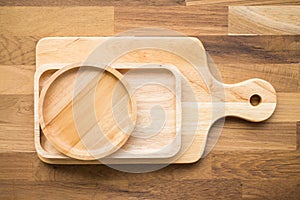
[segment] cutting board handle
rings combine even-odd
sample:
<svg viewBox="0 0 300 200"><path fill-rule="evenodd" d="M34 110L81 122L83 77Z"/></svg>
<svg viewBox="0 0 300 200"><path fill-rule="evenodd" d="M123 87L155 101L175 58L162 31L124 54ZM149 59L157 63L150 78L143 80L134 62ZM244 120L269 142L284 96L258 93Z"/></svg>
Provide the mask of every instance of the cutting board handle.
<svg viewBox="0 0 300 200"><path fill-rule="evenodd" d="M254 78L256 79L251 79L235 84L223 84L225 91L225 116L233 116L245 119L250 121L257 122L265 120L269 118L273 113L275 109L276 105L276 92L272 85L268 82L262 79Z"/></svg>

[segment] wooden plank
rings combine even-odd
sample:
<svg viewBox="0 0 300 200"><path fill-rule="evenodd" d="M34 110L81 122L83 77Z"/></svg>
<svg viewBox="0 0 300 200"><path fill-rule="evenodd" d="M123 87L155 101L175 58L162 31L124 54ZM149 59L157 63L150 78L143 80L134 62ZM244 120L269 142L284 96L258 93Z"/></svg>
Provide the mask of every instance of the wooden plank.
<svg viewBox="0 0 300 200"><path fill-rule="evenodd" d="M283 64L300 63L300 35L294 35L292 36L199 36L198 38L202 41L205 48L217 66L220 64L236 64L237 66L240 64Z"/></svg>
<svg viewBox="0 0 300 200"><path fill-rule="evenodd" d="M155 27L161 27L171 29L177 31L182 34L187 35L222 35L227 34L227 7L165 7L162 9L157 9L157 7L115 7L115 32L118 33L129 30L134 28ZM143 31L136 31L137 34L148 34Z"/></svg>
<svg viewBox="0 0 300 200"><path fill-rule="evenodd" d="M206 50L212 58L216 65L222 64L236 64L237 67L240 64L289 64L294 63L299 64L300 60L300 35L296 36L223 36L200 36L198 37L203 43ZM6 36L0 35L0 65L35 65L35 45L40 38L27 36L25 37Z"/></svg>
<svg viewBox="0 0 300 200"><path fill-rule="evenodd" d="M32 152L33 153L27 153L12 152L8 153L0 153L0 180L32 180L34 179L33 162L34 157L36 157L36 154Z"/></svg>
<svg viewBox="0 0 300 200"><path fill-rule="evenodd" d="M21 94L33 94L33 79L35 70L35 66L31 65L0 65L0 95L5 95L5 94L9 95L16 94L20 95Z"/></svg>
<svg viewBox="0 0 300 200"><path fill-rule="evenodd" d="M247 35L251 34L256 35L287 35L300 34L300 6L229 6L228 23L228 33L234 35Z"/></svg>
<svg viewBox="0 0 300 200"><path fill-rule="evenodd" d="M233 64L235 63L229 64L223 64L221 63L216 66L219 72L219 75L221 77L221 81L225 83L231 84L243 81L249 79L254 78L260 78L265 80L271 83L277 92L297 92L298 90L299 79L300 73L299 74L300 64Z"/></svg>
<svg viewBox="0 0 300 200"><path fill-rule="evenodd" d="M299 199L300 189L300 180L296 177L291 179L271 180L259 180L261 181L253 180L248 180L242 181L243 186L242 187L242 198L245 199Z"/></svg>
<svg viewBox="0 0 300 200"><path fill-rule="evenodd" d="M35 63L35 50L36 44L40 37L23 36L18 36L0 35L0 64L3 65L34 65Z"/></svg>
<svg viewBox="0 0 300 200"><path fill-rule="evenodd" d="M300 67L297 69L299 70L298 73L298 90L300 93Z"/></svg>
<svg viewBox="0 0 300 200"><path fill-rule="evenodd" d="M296 150L296 128L295 123L291 123L287 122L286 123L280 122L275 123L266 121L262 123L246 123L239 119L232 118L228 118L223 127L221 123L217 123L211 128L210 133L221 133L217 143L214 147L213 152L222 151L251 151L256 152L260 150ZM276 127L276 131L274 131L274 127Z"/></svg>
<svg viewBox="0 0 300 200"><path fill-rule="evenodd" d="M249 152L214 152L212 156L212 173L213 177L220 179L224 178L227 179L239 179L243 180L250 179L255 179L259 180L264 179L279 178L288 179L292 179L296 177L300 177L300 165L299 152L295 151L262 151L253 153Z"/></svg>
<svg viewBox="0 0 300 200"><path fill-rule="evenodd" d="M37 42L41 37L52 36L89 36L110 35L114 35L114 11L113 7L66 7L62 8L58 7L0 7L0 17L4 19L0 23L0 64L13 64L24 65L28 64L32 65L35 64L35 47ZM81 15L80 19L78 19L77 15ZM46 20L48 24L44 24ZM68 29L64 28L68 26Z"/></svg>
<svg viewBox="0 0 300 200"><path fill-rule="evenodd" d="M80 181L73 180L72 182L65 182L63 181L59 182L45 181L41 182L37 181L13 181L15 180L7 181L0 181L1 186L0 191L0 198L3 199L61 199L73 199L77 198L82 199L128 199L128 181L106 181L104 182L99 179L98 182Z"/></svg>
<svg viewBox="0 0 300 200"><path fill-rule="evenodd" d="M121 172L111 168L104 165L51 165L44 163L35 155L34 161L33 162L33 166L34 180L37 181L69 182L76 181L84 182L88 180L90 182L96 183L101 180L103 182L108 182L112 181L116 182L120 181L124 181L128 179L130 175L129 173Z"/></svg>
<svg viewBox="0 0 300 200"><path fill-rule="evenodd" d="M38 191L42 190L36 185L45 184L50 185L52 189L52 181L59 182L59 187L63 187L59 191L61 195L64 194L69 194L70 192L65 190L67 183L71 184L69 189L76 190L72 183L81 183L83 184L94 185L100 178L102 183L104 183L106 189L106 185L111 185L108 187L113 187L117 186L120 182L124 184L125 182L122 177L122 173L117 172L104 166L69 166L49 165L42 163L37 159L36 162L42 166L36 166L36 164L33 165L35 169L34 173L37 184L32 185L29 181L29 187L33 190L37 189ZM137 197L135 198L141 197L137 190L139 190L148 197L156 197L156 195L160 195L158 191L165 185L171 185L166 187L171 190L169 191L174 191L174 196L176 193L174 188L179 184L185 185L182 191L188 191L187 187L194 191L191 185L195 185L195 187L203 188L199 190L194 189L202 193L196 192L192 194L188 194L188 197L196 197L196 195L205 196L202 198L214 197L216 191L209 188L215 188L222 191L223 196L224 192L221 188L227 188L225 184L229 184L229 191L225 195L229 195L229 193L232 193L232 188L230 180L228 181L224 180L199 180L196 176L190 177L197 180L191 181L193 180L178 181L164 180L162 184L156 182L161 182L161 179L154 180L158 173L154 171L152 179L154 183L149 185L149 179L143 182L137 177L131 181L129 189L129 193L131 194L132 198ZM19 176L18 179L22 179L26 177L31 179L31 172L29 170L28 176L24 176L24 173L19 174L11 170L12 173L4 174L7 170L4 170L1 179L1 197L11 197L11 193L16 193L20 195L20 188L24 189L27 195L31 195L35 196L38 193L30 193L28 188L25 188L28 183L23 181L11 190L9 187L12 187L14 177ZM257 191L257 188L253 188L255 183L257 186L257 175L249 186L249 181L243 181L243 197L257 196L269 194L269 190L263 188L269 186L262 184L261 190ZM9 161L13 158L18 161L21 158L28 160L29 160L25 154L15 153L12 155L7 154L5 161ZM221 162L226 163L232 164L232 159L228 160L229 157L234 158L237 154L233 154L224 157L224 155L220 156ZM266 173L273 170L265 169L265 171L260 163L256 165L261 167L253 172L248 172L251 173ZM25 168L25 174L27 174L27 169L31 170L30 169L31 166L25 162L21 162L22 166L18 167L13 166L12 169L20 170L24 168L24 164L28 166L28 168ZM181 176L179 173L183 170L188 170L190 167L190 165L180 165L180 168L178 168L178 175ZM244 162L250 163L254 163L261 160L259 156L254 160L256 161L245 159ZM278 167L282 174L287 169L286 164L282 164L283 168ZM293 194L293 191L298 191L292 189L293 185L289 188L285 189L290 192L286 194ZM247 169L250 165L246 165L245 167L237 167L239 171ZM271 158L268 162L268 158L265 159L265 163L272 163L272 153ZM6 162L6 168L12 167L10 162ZM164 196L172 198L171 194L161 194ZM288 157L282 156L282 163ZM129 174L123 173L126 177L133 176ZM160 173L160 177L168 171L168 170L163 173ZM202 187L205 183L209 183L204 188ZM217 175L220 178L228 178L226 177ZM291 161L288 165L293 165L293 161ZM121 173L121 180L117 180L120 175ZM187 176L182 176L183 179L188 178ZM248 171L253 171L253 166ZM293 174L294 179L298 174ZM237 194L239 192L236 190L233 191ZM270 173L273 173L279 169L275 170ZM233 160L239 160L239 157ZM105 188L103 193L106 194ZM41 173L45 175L41 177ZM283 194L279 190L279 194ZM145 186L147 181L147 188ZM79 195L76 191L75 194ZM19 154L20 156L15 156ZM249 177L247 175L247 180ZM255 154L259 155L260 153ZM242 163L241 166L244 166ZM112 192L115 194L115 191ZM15 165L19 166L19 164ZM238 186L242 184L236 185ZM277 164L278 166L278 159ZM48 171L46 170L51 169ZM166 184L171 183L173 184Z"/></svg>
<svg viewBox="0 0 300 200"><path fill-rule="evenodd" d="M0 34L16 36L37 36L41 37L50 36L96 36L114 35L114 7L0 7L0 18L3 19L0 23Z"/></svg>
<svg viewBox="0 0 300 200"><path fill-rule="evenodd" d="M100 180L104 182L111 181L115 181L115 182L127 180L132 181L138 181L142 180L147 181L157 180L157 176L161 180L172 180L173 176L174 168L173 166L169 166L156 171L145 173L141 173L131 174L126 172L122 172L109 167L104 165L50 165L44 163L36 157L33 162L34 176L35 181L52 181L57 182L64 181L68 182L77 181L84 181L97 182ZM129 167L135 167L135 165L126 165ZM178 168L177 172L179 173L180 169Z"/></svg>
<svg viewBox="0 0 300 200"><path fill-rule="evenodd" d="M150 182L145 181L141 180L139 181L129 182L129 191L131 199L214 199L222 197L222 198L227 199L233 198L234 199L241 199L241 185L239 180L195 180L167 181L163 181L158 179Z"/></svg>
<svg viewBox="0 0 300 200"><path fill-rule="evenodd" d="M276 109L274 113L268 121L271 122L292 122L297 123L295 122L300 121L300 93L277 93L277 105Z"/></svg>
<svg viewBox="0 0 300 200"><path fill-rule="evenodd" d="M297 127L296 129L297 141L297 150L300 150L300 122L299 120L296 124L296 128Z"/></svg>
<svg viewBox="0 0 300 200"><path fill-rule="evenodd" d="M15 181L13 180L0 180L1 187L0 188L0 198L3 199L9 200L11 199L15 199L14 194L14 190L13 185ZM4 186L1 186L5 184L10 185L10 187L2 187Z"/></svg>
<svg viewBox="0 0 300 200"><path fill-rule="evenodd" d="M171 165L167 166L161 166L162 168L160 169L157 167L158 170L152 172L142 173L135 173L132 177L132 174L127 174L126 177L127 180L132 182L144 180L149 182L154 181L158 179L165 181L172 181L173 179L173 172L172 174L174 167ZM134 165L127 165L130 167L134 167ZM138 165L136 166L143 167L142 165Z"/></svg>
<svg viewBox="0 0 300 200"><path fill-rule="evenodd" d="M299 5L299 0L185 0L185 4L188 6L195 5L213 5L211 6L219 5L223 6L242 5L246 6L247 5L253 5L251 6L258 5Z"/></svg>
<svg viewBox="0 0 300 200"><path fill-rule="evenodd" d="M211 179L212 177L212 173L211 155L209 155L204 158L201 158L199 162L194 163L186 165L181 165L177 164L171 165L167 167L171 173L173 177L174 180L196 180Z"/></svg>
<svg viewBox="0 0 300 200"><path fill-rule="evenodd" d="M33 95L0 95L0 141L1 139L0 148L0 152L28 152L35 151L33 136L34 129L33 124Z"/></svg>
<svg viewBox="0 0 300 200"><path fill-rule="evenodd" d="M43 163L37 156L35 152L10 152L8 153L0 153L0 166L2 170L0 172L0 180L33 180L39 182L49 181L50 182L73 182L71 181L79 182L77 181L84 182L97 183L98 181L112 183L112 182L117 183L118 181L122 181L131 180L131 181L148 180L148 181L155 180L158 176L162 180L171 180L173 176L174 168L172 167L167 167L160 170L148 173L142 173L134 175L124 172L118 171L104 165L51 165ZM178 168L177 172L179 173L180 169Z"/></svg>
<svg viewBox="0 0 300 200"><path fill-rule="evenodd" d="M182 5L184 4L184 0L157 0L153 1L135 0L112 0L108 1L100 0L102 1L96 0L91 0L87 1L83 0L76 0L68 1L54 0L48 1L50 0L9 0L11 1L0 0L0 6L169 6Z"/></svg>

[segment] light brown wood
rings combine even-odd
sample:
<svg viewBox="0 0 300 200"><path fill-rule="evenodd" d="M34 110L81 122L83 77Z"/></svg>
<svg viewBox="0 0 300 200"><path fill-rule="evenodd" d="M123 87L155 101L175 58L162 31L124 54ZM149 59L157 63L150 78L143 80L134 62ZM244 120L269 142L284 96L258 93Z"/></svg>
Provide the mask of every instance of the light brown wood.
<svg viewBox="0 0 300 200"><path fill-rule="evenodd" d="M206 6L201 7L171 6L173 7L166 6L161 9L157 9L157 7L151 6L147 6L139 7L134 6L130 7L115 7L115 33L121 33L133 29L137 28L141 28L143 30L136 30L134 33L144 35L149 35L149 32L145 32L142 28L153 27L157 27L168 28L177 31L181 34L188 35L226 35L227 33L228 22L227 14L228 8L224 6L218 6L214 7ZM166 36L174 35L174 33L170 33L166 32ZM158 33L158 35L162 35L162 33ZM174 13L178 13L175 16Z"/></svg>
<svg viewBox="0 0 300 200"><path fill-rule="evenodd" d="M271 118L267 120L267 122L258 124L250 123L240 120L237 121L232 118L226 120L219 142L216 147L218 149L222 149L238 151L249 151L254 150L257 148L266 150L270 149L275 150L283 150L294 149L295 145L295 140L300 137L296 137L295 128L295 123L300 121L300 106L291 106L294 105L300 105L300 93L277 92L277 106L275 111ZM33 124L34 114L34 110L33 95L0 95L1 113L0 118L2 122L0 126L0 138L2 142L0 145L0 153L7 152L31 152L35 151L34 142L32 139L34 136L34 128ZM214 124L213 128L220 128L218 124ZM276 132L272 131L274 130L273 126L276 126ZM55 150L56 154L59 151Z"/></svg>
<svg viewBox="0 0 300 200"><path fill-rule="evenodd" d="M169 158L175 155L181 148L181 105L181 79L175 67L171 65L159 65L155 64L151 65L145 65L141 64L127 64L113 65L113 67L123 73L125 79L128 83L130 87L134 90L133 95L137 101L137 108L138 116L136 125L128 141L120 148L121 149L108 157L113 158ZM159 106L165 114L162 114L154 108Z"/></svg>
<svg viewBox="0 0 300 200"><path fill-rule="evenodd" d="M202 41L205 48L217 66L227 64L235 64L237 69L240 64L246 65L263 64L300 64L300 54L299 50L300 46L300 42L299 41L300 35L274 35L270 36L262 35L253 35L249 36L243 35L238 36L201 36L197 37Z"/></svg>
<svg viewBox="0 0 300 200"><path fill-rule="evenodd" d="M278 34L282 35L289 34L300 34L300 6L238 6L229 6L228 27L228 33L232 35L241 34L250 35L248 34L261 35L261 34L268 35L274 35Z"/></svg>
<svg viewBox="0 0 300 200"><path fill-rule="evenodd" d="M34 123L33 110L34 106L33 95L1 95L0 98L0 140L4 142L0 143L0 153L9 152L34 152L35 150L34 142L32 139L34 138L32 134L34 131Z"/></svg>
<svg viewBox="0 0 300 200"><path fill-rule="evenodd" d="M0 71L1 71L0 75L1 85L4 87L1 87L0 92L1 95L6 94L4 95L15 94L32 94L33 92L33 84L32 80L34 76L34 68L31 67L33 66L9 66L1 65L0 67ZM15 74L12 77L11 74Z"/></svg>
<svg viewBox="0 0 300 200"><path fill-rule="evenodd" d="M122 75L117 71L109 67L99 68L86 66L70 65L59 70L51 76L41 91L39 105L39 122L44 133L47 138L60 152L73 158L84 160L92 160L107 156L121 147L127 140L135 125L136 119L136 107L135 100L131 98L128 88L128 84L122 80ZM92 96L92 100L88 99Z"/></svg>
<svg viewBox="0 0 300 200"><path fill-rule="evenodd" d="M209 5L214 6L218 5L225 6L230 6L234 5L241 6L256 6L275 5L299 5L299 1L297 0L185 0L185 4L188 6L199 5Z"/></svg>
<svg viewBox="0 0 300 200"><path fill-rule="evenodd" d="M74 38L64 38L62 43L60 38L47 38L40 41L37 47L37 67L50 62L63 63L69 62L67 63L77 62L81 60L85 59L85 55L87 55L97 46L103 42L105 38L82 38L77 40ZM178 65L178 59L180 58L172 56L172 54L167 54L161 51L157 52L150 51L150 52L139 51L122 57L115 63L122 63L126 62L133 63L142 63L143 61L161 63L169 63L173 64ZM203 130L198 129L194 140L198 142L193 143L192 147L187 150L192 153L185 155L185 154L179 158L179 156L175 157L176 162L193 162L197 160L201 157L203 145L203 142L205 142L205 136L208 130L202 129ZM185 138L182 142L181 146L185 146L186 149L190 141L193 137L189 131L189 126L187 121L184 121L186 128L186 130L182 132L182 137ZM155 160L147 159L146 160L122 159L123 163L133 162L146 163L151 163L158 162L160 163L169 161L169 159L160 159L156 158ZM193 103L191 104L188 102L181 107L186 111L183 113L195 113L195 110L190 110ZM202 99L204 99L207 94L207 90L197 87L203 92ZM179 60L182 65L182 69L187 68L187 63L183 61ZM54 52L50 50L53 47L57 49L62 53L54 56L58 51ZM53 159L52 162L62 163L65 161L61 160ZM58 40L55 44L60 45L55 47L51 45L53 45L52 40ZM79 49L83 47L86 53L84 56ZM182 155L184 151L184 148L182 148L178 155ZM71 46L67 45L67 49L65 44L71 42ZM196 81L203 82L199 78L194 80ZM162 62L163 58L167 58L166 62ZM186 74L192 74L192 72L187 71ZM68 160L69 164L75 161ZM207 124L206 120L203 120L204 124ZM49 54L49 50L53 53ZM188 101L188 99L182 101ZM193 126L197 126L195 123ZM117 163L120 163L119 159ZM79 163L76 160L75 163ZM74 39L76 40L74 43Z"/></svg>
<svg viewBox="0 0 300 200"><path fill-rule="evenodd" d="M299 121L297 122L296 123L296 147L298 151L300 148L300 121Z"/></svg>
<svg viewBox="0 0 300 200"><path fill-rule="evenodd" d="M242 118L250 121L257 122L265 120L269 118L273 113L275 109L276 105L276 92L271 84L261 79L249 79L249 80L236 84L224 84L220 82L215 82L213 86L210 88L212 91L224 88L225 96L218 97L220 102L225 102L225 113L220 112L220 116L216 117L216 120L225 116L232 116ZM258 98L256 104L251 103L251 98L255 96ZM222 110L222 106L221 104L219 110Z"/></svg>
<svg viewBox="0 0 300 200"><path fill-rule="evenodd" d="M5 6L0 8L0 18L2 19L0 23L0 34L8 34L12 36L37 36L41 37L50 36L76 36L111 35L114 33L114 7L21 7L13 7ZM68 18L64 17L68 15Z"/></svg>
<svg viewBox="0 0 300 200"><path fill-rule="evenodd" d="M40 36L14 36L3 33L0 37L0 63L5 66L0 68L0 74L6 74L0 81L0 91L8 91L0 95L0 199L127 199L243 199L299 199L300 183L299 177L300 145L300 98L298 86L300 63L299 35L287 35L227 36L223 35L209 36L199 36L209 54L213 57L222 76L222 83L237 83L255 77L264 79L271 83L277 91L277 107L271 118L265 122L259 123L253 123L234 118L226 118L223 131L218 143L210 154L196 163L183 165L177 164L170 165L160 170L149 173L131 174L118 171L105 166L96 165L51 165L41 162L37 156L34 146L33 108L33 89L28 86L34 82L32 74L35 70L35 46ZM137 0L114 0L110 1L88 0L73 0L69 1L55 0L0 0L1 6L59 6L92 6L99 5L128 6L161 5L170 2L170 6L177 4L178 0L157 0L153 1ZM244 5L299 5L299 0L201 0L201 2L211 6ZM168 23L173 22L171 29L178 27L180 11L175 11ZM221 171L215 169L215 162L222 163ZM64 36L72 35L67 26L64 31ZM107 31L101 29L93 30L96 37L100 31ZM295 145L295 141L299 142L297 150L292 149ZM197 25L199 30L206 23L204 22ZM85 25L78 22L78 30ZM273 152L281 152L280 158ZM43 28L53 29L49 24ZM65 15L61 17L69 19L70 15ZM40 16L31 16L31 20ZM232 161L228 158L238 157ZM220 153L221 149L228 154ZM165 9L157 6L157 10ZM277 175L280 170L282 175ZM213 14L209 18L214 18ZM29 73L29 64L31 68Z"/></svg>
<svg viewBox="0 0 300 200"><path fill-rule="evenodd" d="M26 37L18 36L6 35L2 35L0 38L1 49L0 53L1 55L0 59L0 63L3 65L11 65L9 64L18 65L35 65L35 50L36 42L41 38L39 37L32 37L28 36Z"/></svg>
<svg viewBox="0 0 300 200"><path fill-rule="evenodd" d="M180 180L182 181L174 180L159 180L157 179L152 181L143 180L137 181L132 181L129 185L129 189L132 194L133 199L143 199L141 198L150 199L158 199L163 196L167 199L213 199L217 198L230 199L241 199L241 189L242 185L240 181L235 179L225 180L212 179L196 180ZM177 192L179 187L181 191L187 191L185 192ZM149 187L144 187L146 183ZM169 182L172 181L172 184ZM168 191L170 192L163 192Z"/></svg>
<svg viewBox="0 0 300 200"><path fill-rule="evenodd" d="M299 48L299 35L281 35L265 36L261 35L257 36L234 36L234 37L225 35L203 36L205 35L197 37L202 41L205 48L214 61L218 66L224 64L234 64L238 66L241 64L245 65L258 64L296 64L300 63ZM40 38L41 37L25 36L18 36L4 35L0 37L0 44L2 44L0 54L0 63L3 65L36 65L35 50L36 45ZM76 56L69 55L72 59ZM239 59L236 59L236 55L239 55ZM60 57L60 54L55 56Z"/></svg>
<svg viewBox="0 0 300 200"><path fill-rule="evenodd" d="M128 141L118 151L108 157L117 158L144 158L159 157L164 158L171 157L179 151L181 139L180 129L181 125L180 86L180 78L173 66L157 66L153 65L149 66L145 66L137 64L131 64L127 65L122 65L114 66L119 71L124 74L123 78L125 79L132 91L132 96L137 102L137 110L138 116L135 127ZM36 129L36 145L39 153L45 157L53 155L60 155L56 158L60 158L61 155L45 137L43 133L38 129ZM36 87L42 89L47 84L49 77L59 69L63 68L64 65L48 65L40 67L42 68L37 74L41 74L36 82L39 82L39 86ZM151 111L154 106L161 106L165 115L161 116L157 115L151 116ZM165 121L161 128L157 129L159 119L160 120ZM68 81L69 77L65 77L63 81ZM151 124L148 123L152 120Z"/></svg>
<svg viewBox="0 0 300 200"><path fill-rule="evenodd" d="M176 163L188 163L197 161L201 156L204 150L207 134L210 127L217 119L228 115L232 115L244 118L253 121L259 121L267 119L274 111L276 104L276 96L274 88L270 84L265 81L258 79L249 80L238 84L230 85L223 85L209 76L209 88L205 83L202 77L197 74L193 67L181 58L166 52L155 50L140 50L128 54L119 58L115 63L122 63L126 62L135 63L146 62L170 63L177 67L180 72L190 83L196 96L198 103L198 111L202 116L192 123L200 123L194 138L192 145L188 148L186 152L179 152L176 156L177 158ZM41 40L37 48L37 68L42 65L50 62L61 63L65 63L82 61L95 47L105 40L105 38L49 38ZM186 87L182 87L182 111L183 109L182 121L183 127L191 123L189 114L194 109ZM217 105L217 112L212 117L213 108L210 99L213 91L221 86L224 87L225 96L214 96L221 103ZM128 160L124 159L122 163L133 163L137 162L142 163L161 163L168 162L168 159L140 160L136 161L133 159ZM182 134L182 141L181 146L186 148L192 135L188 128L184 128ZM199 59L203 68L207 67L205 52L201 43L195 39L191 38L202 48ZM257 93L261 98L261 103L257 106L252 106L249 101L250 97ZM165 38L160 42L165 42L166 44L179 43L180 39L169 38ZM63 160L59 161L53 158L52 162L59 163L63 163ZM83 55L79 49L85 49L86 54ZM71 47L65 48L67 43L72 43ZM144 38L155 41L155 38ZM55 47L56 53L50 50ZM49 158L44 158L43 161L49 161ZM222 109L222 102L227 102L223 105ZM67 162L74 163L73 161Z"/></svg>
<svg viewBox="0 0 300 200"><path fill-rule="evenodd" d="M68 199L79 198L83 199L87 198L108 199L112 199L116 197L116 191L124 191L128 190L128 180L110 180L95 182L97 181L83 181L85 180L77 181L79 180L69 183L67 181L63 181L59 184L59 188L55 182L56 181L38 181L24 180L20 180L15 184L10 181L1 181L2 186L0 195L1 199L10 199L13 193L13 198L22 199L28 199L26 198L38 199L45 198L45 195L50 196L56 199ZM128 199L128 192L123 192L117 195L119 199ZM118 186L114 186L115 183L118 182Z"/></svg>
<svg viewBox="0 0 300 200"><path fill-rule="evenodd" d="M214 157L212 159L213 163L212 170L213 168L214 177L221 178L234 179L238 177L242 180L250 179L255 179L259 181L265 180L267 178L274 179L278 179L283 178L290 179L297 178L299 181L299 176L300 172L294 169L298 169L300 165L299 158L299 152L295 151L266 151L258 150L255 152L253 151L246 154L243 152L218 152L214 153ZM243 168L244 164L248 166L247 169Z"/></svg>
<svg viewBox="0 0 300 200"><path fill-rule="evenodd" d="M260 123L244 123L239 119L229 118L224 125L220 122L215 123L211 129L212 133L216 132L215 128L220 130L217 131L222 131L217 144L214 147L214 152L234 152L238 151L241 152L267 150L284 150L289 151L296 150L297 146L296 141L296 133L295 135L296 128L294 122L271 122L272 118L264 122ZM274 132L274 124L277 124L276 132ZM282 98L278 94L278 99ZM239 131L231 131L237 129ZM280 109L281 108L277 108L276 111ZM276 112L273 114L276 115Z"/></svg>
<svg viewBox="0 0 300 200"><path fill-rule="evenodd" d="M278 101L278 110L277 108L274 114L270 119L269 121L272 122L294 122L300 121L300 117L299 113L300 109L300 96L299 92L297 93L283 93L280 95L281 97ZM297 105L294 107L286 107L289 105Z"/></svg>
<svg viewBox="0 0 300 200"><path fill-rule="evenodd" d="M274 87L278 93L283 92L296 92L298 89L298 81L300 76L299 71L300 67L300 63L290 64L241 64L243 63L235 64L229 64L221 63L217 65L220 75L220 81L227 83L231 83L240 82L254 77L263 79L271 83ZM272 74L272 76L269 75Z"/></svg>
<svg viewBox="0 0 300 200"><path fill-rule="evenodd" d="M299 197L299 193L300 189L298 177L295 176L295 179L285 179L287 180L282 179L280 180L272 178L269 180L259 180L261 181L253 180L247 180L243 181L242 190L242 198L245 199L257 199L267 197L271 199L298 199Z"/></svg>
<svg viewBox="0 0 300 200"><path fill-rule="evenodd" d="M61 7L68 6L113 6L117 7L124 6L175 6L182 5L184 4L184 0L158 0L154 1L134 0L121 0L123 1L117 0L103 1L95 0L91 0L87 1L83 0L75 0L69 1L51 0L52 1L44 0L30 0L32 1L24 0L10 0L9 2L5 1L0 1L0 5L3 6L63 6Z"/></svg>

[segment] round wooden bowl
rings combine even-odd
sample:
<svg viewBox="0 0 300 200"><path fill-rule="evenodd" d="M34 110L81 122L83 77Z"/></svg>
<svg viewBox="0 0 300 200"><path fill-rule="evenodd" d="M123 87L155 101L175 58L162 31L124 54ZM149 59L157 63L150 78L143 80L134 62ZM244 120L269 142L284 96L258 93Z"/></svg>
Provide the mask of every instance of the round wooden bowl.
<svg viewBox="0 0 300 200"><path fill-rule="evenodd" d="M134 128L137 118L136 103L129 93L129 88L127 82L122 79L122 74L111 67L99 68L91 66L83 66L71 65L62 68L53 74L49 79L41 91L39 103L39 117L41 129L47 138L57 150L66 155L73 158L83 160L92 160L102 158L113 153L121 147L126 142Z"/></svg>

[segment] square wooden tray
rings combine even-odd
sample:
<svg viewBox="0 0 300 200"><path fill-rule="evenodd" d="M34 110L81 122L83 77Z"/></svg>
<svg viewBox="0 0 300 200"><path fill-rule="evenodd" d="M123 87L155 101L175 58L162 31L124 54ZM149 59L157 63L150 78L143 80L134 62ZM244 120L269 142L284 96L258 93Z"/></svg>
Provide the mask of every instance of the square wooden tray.
<svg viewBox="0 0 300 200"><path fill-rule="evenodd" d="M137 123L137 128L132 132L131 136L124 146L122 146L120 150L107 157L112 158L168 158L173 156L180 150L181 142L181 87L180 78L176 69L172 66L133 64L121 64L123 65L112 66L123 73L126 80L129 84L130 88L134 90L134 96L137 101L138 111L139 115ZM59 153L51 144L40 129L37 129L36 133L36 145L39 146L38 153L42 156L50 157L54 159L67 158L67 157ZM149 122L158 123L155 116L151 118L150 113L153 106L160 106L164 111L165 122L159 130L151 136L147 135L147 128L149 128ZM65 66L64 64L59 64L51 65L43 65L37 72L36 79L36 86L40 91L44 83L52 73ZM39 93L35 93L36 107L39 103ZM38 116L37 119L36 123L38 123Z"/></svg>

